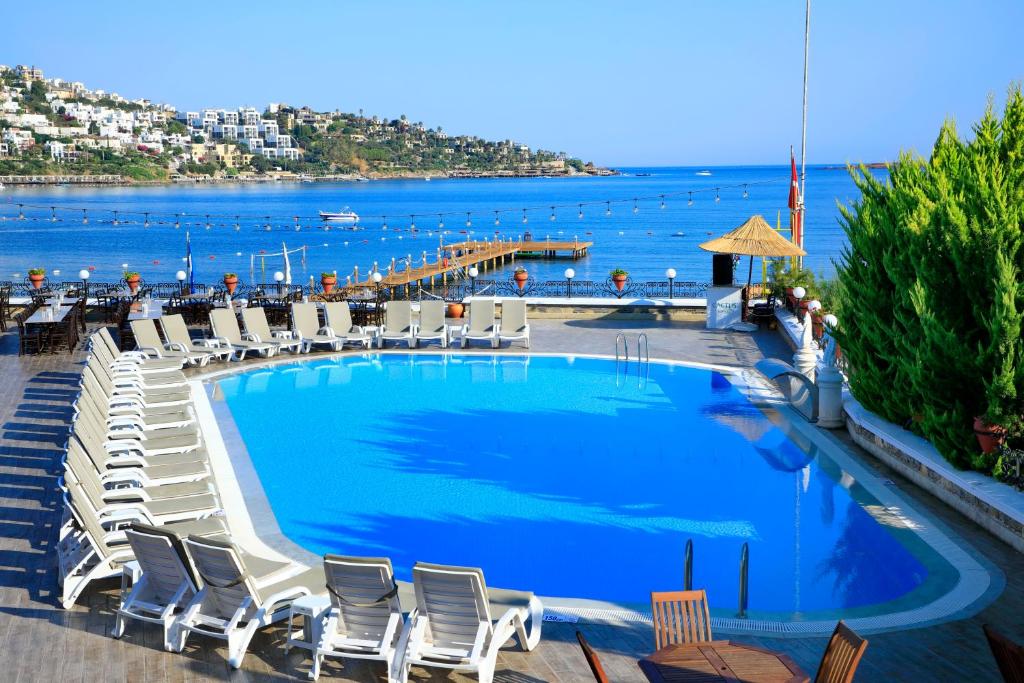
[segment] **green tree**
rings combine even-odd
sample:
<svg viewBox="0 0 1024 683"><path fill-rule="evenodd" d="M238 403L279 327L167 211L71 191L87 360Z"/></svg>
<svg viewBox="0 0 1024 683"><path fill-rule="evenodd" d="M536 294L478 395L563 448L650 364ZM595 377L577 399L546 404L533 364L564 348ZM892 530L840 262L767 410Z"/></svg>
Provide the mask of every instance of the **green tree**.
<svg viewBox="0 0 1024 683"><path fill-rule="evenodd" d="M1024 99L1018 86L1010 90L1001 120L990 106L968 142L960 139L952 122L943 126L928 161L908 154L901 155L884 184L863 168L853 174L862 196L851 208L842 210L842 223L850 242L838 266L840 304L843 312L838 338L848 363L851 391L869 409L894 422L907 425L925 435L954 465L992 471L994 459L980 455L971 425L976 415L1019 432L1024 406L1024 350L1020 337L1024 327L1024 234Z"/></svg>

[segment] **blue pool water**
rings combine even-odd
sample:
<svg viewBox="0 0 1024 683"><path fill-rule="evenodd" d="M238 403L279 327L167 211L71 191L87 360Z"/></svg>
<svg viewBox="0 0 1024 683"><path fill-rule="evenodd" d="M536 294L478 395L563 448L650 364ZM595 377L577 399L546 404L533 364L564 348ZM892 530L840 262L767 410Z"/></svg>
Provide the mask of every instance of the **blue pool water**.
<svg viewBox="0 0 1024 683"><path fill-rule="evenodd" d="M594 599L630 606L643 606L650 591L681 588L683 548L693 538L695 553L694 586L707 588L713 609L735 611L739 553L744 541L750 544L750 610L760 615L854 614L932 593L950 580L949 567L911 531L874 511L878 503L815 446L787 428L777 415L759 410L719 372L652 362L647 379L617 374L614 361L593 358L418 354L344 356L253 371L219 380L219 387L247 448L283 534L310 551L390 556L400 578L408 579L415 560L483 567L490 585L531 590L545 596Z"/></svg>

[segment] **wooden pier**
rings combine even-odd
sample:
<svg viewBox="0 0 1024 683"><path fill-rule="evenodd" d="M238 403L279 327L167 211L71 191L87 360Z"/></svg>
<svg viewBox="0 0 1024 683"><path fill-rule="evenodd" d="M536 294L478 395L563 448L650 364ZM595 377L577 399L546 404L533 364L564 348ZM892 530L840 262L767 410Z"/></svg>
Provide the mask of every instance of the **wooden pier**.
<svg viewBox="0 0 1024 683"><path fill-rule="evenodd" d="M424 252L418 261L421 265L417 266L411 256L400 261L395 259L383 270L379 270L382 276L379 287L407 287L415 283L433 287L438 279L442 285L465 276L469 269L475 266L481 274L515 261L517 255L539 255L545 257L555 257L563 253L568 257L575 259L586 256L594 242L538 240L489 240L485 241L466 241L442 245L437 248L434 261L430 263L428 253ZM357 266L342 287L353 289L377 286L372 277L377 264L367 272L360 274Z"/></svg>

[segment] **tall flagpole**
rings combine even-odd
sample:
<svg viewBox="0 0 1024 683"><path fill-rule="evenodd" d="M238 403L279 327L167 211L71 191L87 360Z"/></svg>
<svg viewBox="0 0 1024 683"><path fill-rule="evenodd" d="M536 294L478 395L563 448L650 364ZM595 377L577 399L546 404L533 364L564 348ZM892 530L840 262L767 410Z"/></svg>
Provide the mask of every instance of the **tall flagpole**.
<svg viewBox="0 0 1024 683"><path fill-rule="evenodd" d="M801 184L799 202L799 223L800 229L799 246L804 249L804 235L806 230L805 211L806 163L807 116L808 104L808 74L809 40L810 20L811 0L806 0L803 86L802 127L801 160ZM802 267L802 256L799 261Z"/></svg>

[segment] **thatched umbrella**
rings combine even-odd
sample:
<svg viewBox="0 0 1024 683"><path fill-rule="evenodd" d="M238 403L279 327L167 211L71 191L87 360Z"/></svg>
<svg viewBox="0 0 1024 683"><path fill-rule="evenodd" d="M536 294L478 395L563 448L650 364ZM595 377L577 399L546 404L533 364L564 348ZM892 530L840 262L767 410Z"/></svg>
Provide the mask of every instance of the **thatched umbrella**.
<svg viewBox="0 0 1024 683"><path fill-rule="evenodd" d="M727 234L699 245L703 249L709 252L750 255L750 266L748 272L748 293L752 278L752 265L754 256L769 257L806 256L805 251L782 236L767 223L761 215L754 215L742 225Z"/></svg>

